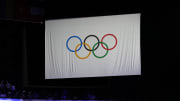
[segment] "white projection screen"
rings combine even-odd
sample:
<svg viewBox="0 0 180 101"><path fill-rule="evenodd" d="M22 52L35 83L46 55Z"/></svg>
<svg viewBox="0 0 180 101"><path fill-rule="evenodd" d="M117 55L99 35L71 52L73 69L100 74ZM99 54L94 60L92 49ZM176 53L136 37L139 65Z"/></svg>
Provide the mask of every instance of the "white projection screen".
<svg viewBox="0 0 180 101"><path fill-rule="evenodd" d="M45 79L50 79L73 78L96 77L114 76L137 75L141 75L141 68L140 45L140 13L136 14L127 14L119 15L101 16L93 17L75 18L52 20L46 20L45 23Z"/></svg>

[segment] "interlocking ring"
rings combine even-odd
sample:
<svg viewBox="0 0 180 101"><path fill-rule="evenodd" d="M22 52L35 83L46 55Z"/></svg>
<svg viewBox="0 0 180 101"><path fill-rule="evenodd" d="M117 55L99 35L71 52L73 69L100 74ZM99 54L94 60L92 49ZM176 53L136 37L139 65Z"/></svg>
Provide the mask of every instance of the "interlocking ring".
<svg viewBox="0 0 180 101"><path fill-rule="evenodd" d="M94 56L97 58L103 58L108 54L108 50L106 52L104 56L98 56L94 53L94 47L98 44L100 43L105 45L107 49L108 49L108 45L104 42L98 42L95 44L94 45L92 49L93 51L92 51Z"/></svg>
<svg viewBox="0 0 180 101"><path fill-rule="evenodd" d="M82 41L80 37L76 36L72 36L68 38L66 42L66 46L69 51L74 52L75 52L75 50L71 50L68 45L69 40L72 38L76 38L80 40L80 47L76 50L79 51L81 49L82 45Z"/></svg>
<svg viewBox="0 0 180 101"><path fill-rule="evenodd" d="M75 53L76 57L78 57L80 59L85 59L89 57L91 53L91 51L89 51L89 54L87 56L83 57L78 56L77 51L76 52L77 48L82 44L78 44L75 48ZM83 45L87 45L90 50L91 50L91 48L89 44L83 42Z"/></svg>
<svg viewBox="0 0 180 101"><path fill-rule="evenodd" d="M100 42L98 37L95 35L87 35L89 36L85 37L84 42L85 44L86 43L87 38L91 37L91 36L96 38L98 40L98 44L96 48L93 50L96 50L99 46L99 42ZM85 46L87 45L84 44L85 49L89 51L93 51L89 49Z"/></svg>
<svg viewBox="0 0 180 101"><path fill-rule="evenodd" d="M107 56L109 50L110 50L114 49L117 45L117 37L115 35L111 34L107 34L103 36L101 40L101 42L100 42L98 37L95 35L89 35L86 37L85 38L83 44L81 38L78 36L72 36L67 39L66 44L67 49L71 52L75 52L75 56L80 59L85 59L89 57L91 53L91 50L93 54L96 58L105 58L103 57ZM114 37L115 41L116 41L114 46L112 48L108 48L108 45L104 42L103 41L106 36L110 36ZM80 40L80 42L75 48L75 50L70 49L68 45L70 39L73 39L71 38L76 38ZM97 49L98 49L99 45L100 43L101 45L106 51L105 55L101 56L97 56L94 51ZM82 44L86 50L89 51L88 55L84 57L80 57L77 53L77 51L78 51L82 48ZM89 38L90 37L95 37L96 38L98 42L94 44L92 50L91 48L89 44L87 43L86 42L87 38ZM105 48L104 46L105 44Z"/></svg>
<svg viewBox="0 0 180 101"><path fill-rule="evenodd" d="M104 38L107 36L113 36L114 37L116 42L115 41L115 45L111 48L109 48L109 49L104 47L102 43L101 44L102 47L106 50L111 50L115 48L117 44L117 39L115 35L111 34L107 34L102 37L101 42L103 42Z"/></svg>

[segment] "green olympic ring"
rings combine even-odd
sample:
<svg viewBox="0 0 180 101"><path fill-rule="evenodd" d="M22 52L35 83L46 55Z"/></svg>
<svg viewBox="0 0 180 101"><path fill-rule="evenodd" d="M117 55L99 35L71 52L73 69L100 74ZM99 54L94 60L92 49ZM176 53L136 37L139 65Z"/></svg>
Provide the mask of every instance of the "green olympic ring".
<svg viewBox="0 0 180 101"><path fill-rule="evenodd" d="M97 58L104 58L108 53L108 45L104 42L99 42L95 43L92 49L92 51L93 55ZM107 50L106 51L105 55L101 56L97 56L94 52L94 49L97 44L100 44L98 43L104 44Z"/></svg>

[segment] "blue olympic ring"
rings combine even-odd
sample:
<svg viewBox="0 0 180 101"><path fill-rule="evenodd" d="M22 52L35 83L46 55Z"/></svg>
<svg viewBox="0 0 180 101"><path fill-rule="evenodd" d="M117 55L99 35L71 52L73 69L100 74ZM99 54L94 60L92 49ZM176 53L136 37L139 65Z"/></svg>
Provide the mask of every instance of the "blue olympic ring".
<svg viewBox="0 0 180 101"><path fill-rule="evenodd" d="M68 46L68 43L71 38L75 38L76 38L80 40L80 44L81 44L79 48L76 50L79 51L81 49L82 45L82 41L80 37L76 36L71 36L71 37L70 36L66 42L66 46L69 51L74 52L75 52L75 50L71 50Z"/></svg>

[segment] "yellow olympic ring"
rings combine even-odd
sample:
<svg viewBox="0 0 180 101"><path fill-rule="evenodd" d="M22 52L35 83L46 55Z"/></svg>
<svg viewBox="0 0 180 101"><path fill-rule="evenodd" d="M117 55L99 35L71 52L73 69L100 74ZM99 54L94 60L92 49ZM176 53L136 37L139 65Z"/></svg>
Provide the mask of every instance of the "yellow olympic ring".
<svg viewBox="0 0 180 101"><path fill-rule="evenodd" d="M87 56L83 57L78 56L77 52L77 48L82 44L80 42L75 48L75 54L77 58L81 59L85 59L89 57L91 53L91 51L89 51L89 54ZM91 48L89 44L83 42L83 46L84 44L87 45L90 50L91 50Z"/></svg>

